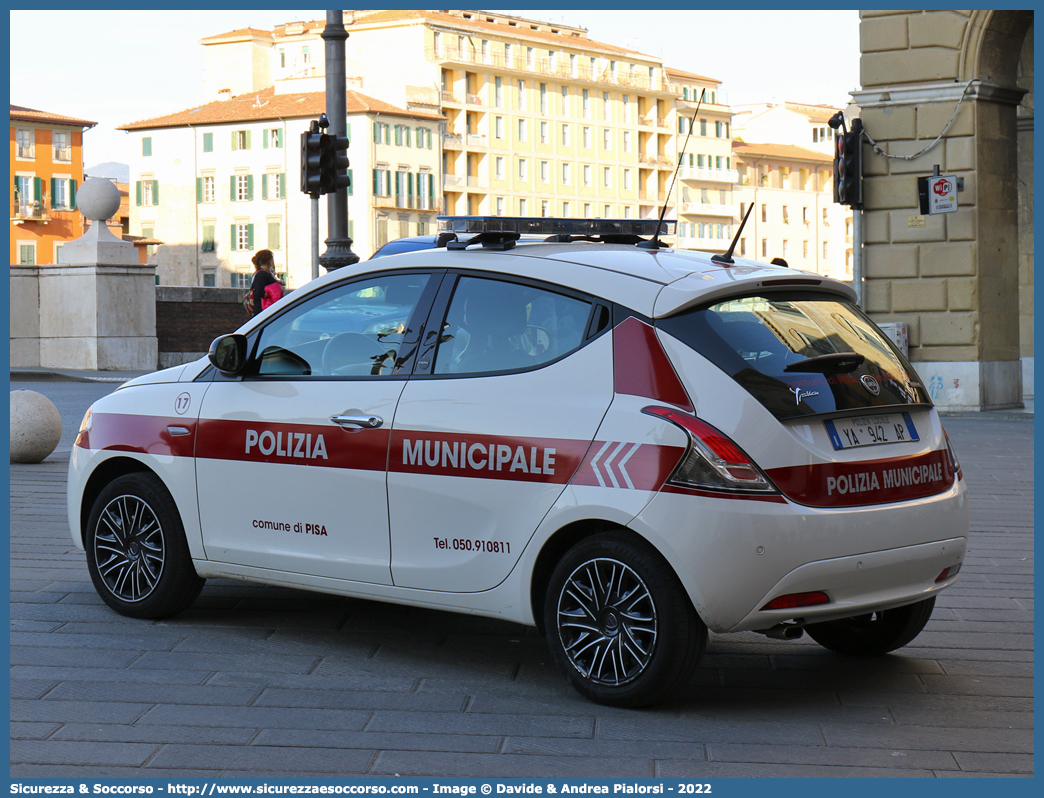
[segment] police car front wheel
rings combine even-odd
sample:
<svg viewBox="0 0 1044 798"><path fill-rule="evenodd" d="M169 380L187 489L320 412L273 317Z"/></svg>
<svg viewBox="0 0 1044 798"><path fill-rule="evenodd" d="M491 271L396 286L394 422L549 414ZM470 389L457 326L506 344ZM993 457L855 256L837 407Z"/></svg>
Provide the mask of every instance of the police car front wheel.
<svg viewBox="0 0 1044 798"><path fill-rule="evenodd" d="M551 576L544 608L545 629L554 659L575 689L590 700L616 706L634 707L652 704L680 688L691 677L705 646L707 631L672 569L651 546L630 533L620 530L584 539L567 552Z"/></svg>
<svg viewBox="0 0 1044 798"><path fill-rule="evenodd" d="M805 630L818 643L826 648L841 654L866 656L881 655L906 645L920 633L930 618L935 604L935 596L926 600L884 611L806 626Z"/></svg>
<svg viewBox="0 0 1044 798"><path fill-rule="evenodd" d="M180 517L173 499L161 481L152 473L135 473L118 477L104 488L95 501L89 518L85 543L89 573L96 590L105 603L121 614L142 618L160 618L175 614L188 607L198 595L204 583L193 568Z"/></svg>

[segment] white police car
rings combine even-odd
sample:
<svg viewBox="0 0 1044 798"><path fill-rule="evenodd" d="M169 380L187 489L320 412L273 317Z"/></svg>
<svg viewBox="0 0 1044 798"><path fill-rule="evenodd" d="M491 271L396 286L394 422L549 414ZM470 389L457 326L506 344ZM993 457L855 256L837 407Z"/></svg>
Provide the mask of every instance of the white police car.
<svg viewBox="0 0 1044 798"><path fill-rule="evenodd" d="M167 616L190 606L208 577L231 578L501 618L544 628L553 657L578 691L596 701L631 707L661 699L688 680L704 649L707 633L751 630L786 639L808 633L829 649L848 654L880 654L909 643L928 622L937 593L956 581L970 525L962 473L929 396L906 359L855 306L849 286L810 273L639 242L657 222L462 218L443 220L459 237L448 245L358 264L322 276L215 343L207 359L135 379L93 405L82 422L69 467L68 519L100 597L119 613L146 618ZM559 240L513 245L519 234L557 235Z"/></svg>

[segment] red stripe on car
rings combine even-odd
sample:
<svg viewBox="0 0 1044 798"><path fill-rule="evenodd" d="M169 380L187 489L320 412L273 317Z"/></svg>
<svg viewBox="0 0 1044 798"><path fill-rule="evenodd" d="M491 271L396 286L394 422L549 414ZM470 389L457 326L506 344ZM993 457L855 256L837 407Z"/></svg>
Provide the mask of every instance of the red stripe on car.
<svg viewBox="0 0 1044 798"><path fill-rule="evenodd" d="M86 449L132 452L165 456L192 457L195 438L196 421L180 417L162 417L143 415L96 413L91 416L91 427L78 435L74 445ZM174 435L169 428L187 429L188 434Z"/></svg>
<svg viewBox="0 0 1044 798"><path fill-rule="evenodd" d="M953 486L954 474L947 452L943 450L925 454L879 460L848 463L828 463L767 469L766 473L783 494L796 503L818 507L845 507L889 503L918 499L943 492Z"/></svg>
<svg viewBox="0 0 1044 798"><path fill-rule="evenodd" d="M694 412L693 406L675 370L657 337L653 327L633 317L629 317L613 330L614 384L616 393L645 397L660 402L668 403L690 412Z"/></svg>

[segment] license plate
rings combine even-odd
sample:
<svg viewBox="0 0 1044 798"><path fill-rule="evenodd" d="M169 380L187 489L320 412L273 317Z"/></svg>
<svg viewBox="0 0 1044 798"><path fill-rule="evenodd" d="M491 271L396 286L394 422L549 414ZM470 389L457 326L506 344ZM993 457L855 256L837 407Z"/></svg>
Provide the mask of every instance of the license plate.
<svg viewBox="0 0 1044 798"><path fill-rule="evenodd" d="M865 446L907 442L920 440L909 413L894 413L892 414L876 414L850 418L827 420L825 425L835 450L847 449Z"/></svg>

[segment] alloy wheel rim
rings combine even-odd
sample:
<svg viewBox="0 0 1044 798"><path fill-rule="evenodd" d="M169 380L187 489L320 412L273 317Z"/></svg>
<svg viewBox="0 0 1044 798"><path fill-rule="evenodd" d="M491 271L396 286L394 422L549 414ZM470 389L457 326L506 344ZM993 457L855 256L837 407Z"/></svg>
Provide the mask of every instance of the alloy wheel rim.
<svg viewBox="0 0 1044 798"><path fill-rule="evenodd" d="M635 680L646 670L654 654L657 635L657 617L655 603L646 585L634 570L618 560L607 558L596 558L583 563L569 575L559 595L557 613L559 638L569 662L585 678L600 685L619 686Z"/></svg>
<svg viewBox="0 0 1044 798"><path fill-rule="evenodd" d="M137 496L121 495L111 500L101 512L95 532L93 547L99 575L109 592L117 598L130 603L142 601L153 592L162 574L165 560L163 529L155 513L147 503Z"/></svg>

